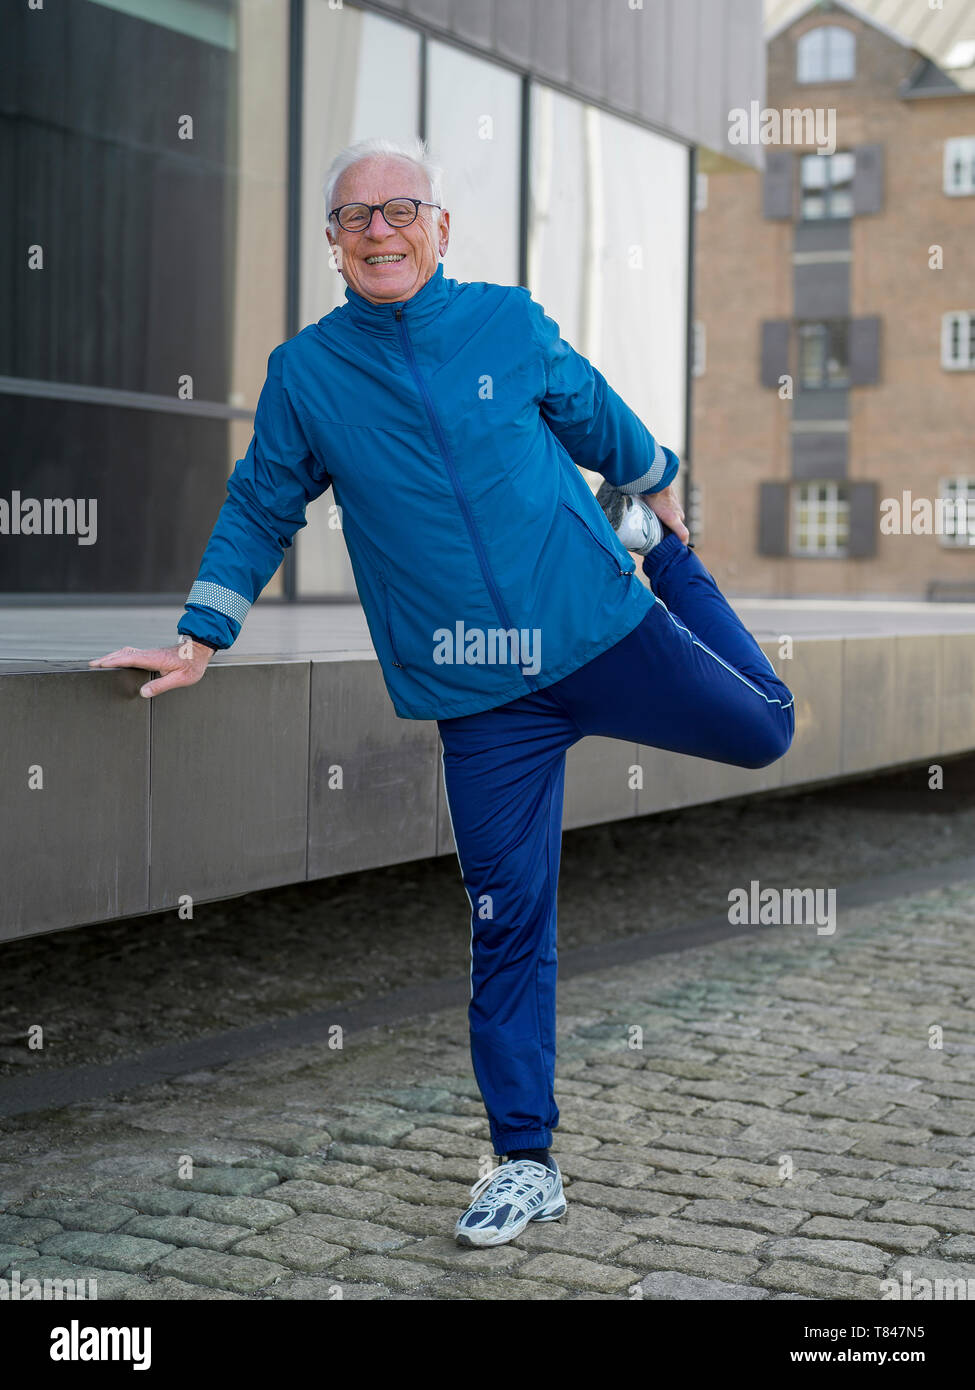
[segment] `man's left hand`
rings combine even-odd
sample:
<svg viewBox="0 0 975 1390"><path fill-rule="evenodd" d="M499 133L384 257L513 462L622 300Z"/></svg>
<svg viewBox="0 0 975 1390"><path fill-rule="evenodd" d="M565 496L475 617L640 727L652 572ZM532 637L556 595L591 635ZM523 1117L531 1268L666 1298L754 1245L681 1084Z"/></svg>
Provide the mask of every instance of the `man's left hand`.
<svg viewBox="0 0 975 1390"><path fill-rule="evenodd" d="M674 487L671 485L661 491L641 494L641 498L666 526L676 533L681 541L686 544L689 539L689 532L683 522L684 512L680 505L677 493Z"/></svg>

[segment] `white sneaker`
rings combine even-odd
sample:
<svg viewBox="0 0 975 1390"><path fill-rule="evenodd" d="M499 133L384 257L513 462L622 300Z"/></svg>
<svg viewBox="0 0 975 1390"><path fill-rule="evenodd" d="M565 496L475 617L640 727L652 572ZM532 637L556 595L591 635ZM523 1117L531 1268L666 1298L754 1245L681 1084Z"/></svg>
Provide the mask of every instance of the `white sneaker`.
<svg viewBox="0 0 975 1390"><path fill-rule="evenodd" d="M561 1174L557 1165L552 1170L542 1163L527 1159L513 1159L503 1163L483 1177L471 1188L472 1204L458 1221L455 1231L457 1244L467 1247L488 1247L506 1243L520 1234L531 1221L552 1221L560 1218L566 1210Z"/></svg>
<svg viewBox="0 0 975 1390"><path fill-rule="evenodd" d="M662 539L665 533L663 525L655 514L639 497L624 493L608 482L604 482L596 494L596 498L621 542L628 551L645 555Z"/></svg>

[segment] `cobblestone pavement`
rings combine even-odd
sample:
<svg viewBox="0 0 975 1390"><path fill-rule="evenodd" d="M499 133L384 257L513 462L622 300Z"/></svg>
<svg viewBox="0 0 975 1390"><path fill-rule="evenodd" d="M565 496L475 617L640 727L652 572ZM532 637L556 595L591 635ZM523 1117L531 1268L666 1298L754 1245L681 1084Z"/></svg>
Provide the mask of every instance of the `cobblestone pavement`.
<svg viewBox="0 0 975 1390"><path fill-rule="evenodd" d="M0 944L0 1077L89 1063L103 1065L152 1048L329 1007L349 1006L432 980L465 978L469 969L469 908L454 855L200 904L189 922L169 912ZM930 791L926 766L870 779L782 796L751 797L572 831L564 835L559 897L559 941L563 952L683 926L690 921L727 910L729 886L753 879L778 884L842 883L958 859L975 851L975 756L946 761L944 789ZM44 1024L44 1050L28 1052L23 1043L28 1026Z"/></svg>
<svg viewBox="0 0 975 1390"><path fill-rule="evenodd" d="M452 1229L491 1145L471 1072L463 1007L344 1037L342 1049L319 1045L267 1054L121 1096L0 1122L0 1271L4 1276L97 1278L99 1298L180 1299L879 1299L882 1279L975 1278L975 969L971 953L975 885L965 884L844 912L832 937L808 927L766 927L740 938L573 977L560 989L557 1156L566 1179L567 1216L491 1251L461 1250Z"/></svg>

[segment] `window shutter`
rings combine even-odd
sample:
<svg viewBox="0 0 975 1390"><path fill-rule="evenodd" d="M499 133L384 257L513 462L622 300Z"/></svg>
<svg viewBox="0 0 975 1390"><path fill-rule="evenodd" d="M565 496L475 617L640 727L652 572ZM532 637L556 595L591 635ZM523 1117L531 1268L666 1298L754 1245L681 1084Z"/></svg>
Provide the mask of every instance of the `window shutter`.
<svg viewBox="0 0 975 1390"><path fill-rule="evenodd" d="M789 484L778 482L762 482L760 486L759 501L758 554L770 556L784 556L788 554L788 512Z"/></svg>
<svg viewBox="0 0 975 1390"><path fill-rule="evenodd" d="M849 326L849 379L852 386L876 384L879 380L879 351L880 317L851 318Z"/></svg>
<svg viewBox="0 0 975 1390"><path fill-rule="evenodd" d="M849 524L848 555L852 557L874 556L876 549L877 513L876 495L877 484L873 482L854 482L849 484Z"/></svg>
<svg viewBox="0 0 975 1390"><path fill-rule="evenodd" d="M761 385L778 388L780 377L789 373L789 348L791 324L789 320L764 321L761 326L761 362L760 369Z"/></svg>
<svg viewBox="0 0 975 1390"><path fill-rule="evenodd" d="M793 215L794 187L794 157L791 152L769 149L766 153L766 159L763 183L763 216L769 219L792 219Z"/></svg>
<svg viewBox="0 0 975 1390"><path fill-rule="evenodd" d="M879 144L872 144L855 147L855 162L853 184L853 207L854 215L875 214L883 211L884 199L884 147Z"/></svg>

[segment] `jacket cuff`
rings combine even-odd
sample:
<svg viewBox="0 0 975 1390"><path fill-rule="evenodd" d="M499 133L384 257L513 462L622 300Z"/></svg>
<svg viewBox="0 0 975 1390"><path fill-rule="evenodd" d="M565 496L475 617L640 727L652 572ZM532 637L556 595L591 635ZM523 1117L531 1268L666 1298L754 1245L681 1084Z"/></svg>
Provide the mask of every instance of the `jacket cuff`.
<svg viewBox="0 0 975 1390"><path fill-rule="evenodd" d="M619 491L633 495L658 492L666 488L676 475L679 467L679 459L673 451L661 445L655 440L655 456L650 469L636 479L620 486Z"/></svg>

